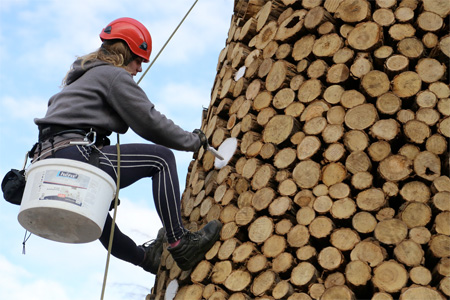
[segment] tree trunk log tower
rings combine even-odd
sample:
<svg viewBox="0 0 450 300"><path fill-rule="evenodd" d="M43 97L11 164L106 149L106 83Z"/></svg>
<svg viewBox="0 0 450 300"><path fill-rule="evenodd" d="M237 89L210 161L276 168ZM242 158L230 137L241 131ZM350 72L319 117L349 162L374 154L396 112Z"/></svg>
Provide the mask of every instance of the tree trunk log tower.
<svg viewBox="0 0 450 300"><path fill-rule="evenodd" d="M192 271L182 272L165 249L155 283L147 299L288 299L448 299L450 295L450 191L449 164L450 112L449 64L450 56L449 16L450 2L445 0L236 0L225 47L220 53L208 111L203 115L202 128L212 146L217 147L228 137L238 138L238 148L229 165L215 170L213 154L201 150L195 154L189 168L182 200L182 214L187 228L197 230L215 218L223 223L220 239Z"/></svg>

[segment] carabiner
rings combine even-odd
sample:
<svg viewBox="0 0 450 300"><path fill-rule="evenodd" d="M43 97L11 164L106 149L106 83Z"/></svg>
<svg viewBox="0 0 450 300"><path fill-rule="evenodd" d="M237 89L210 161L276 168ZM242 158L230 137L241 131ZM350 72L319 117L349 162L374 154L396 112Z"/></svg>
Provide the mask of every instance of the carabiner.
<svg viewBox="0 0 450 300"><path fill-rule="evenodd" d="M90 132L87 133L84 138L83 141L71 141L70 144L73 145L80 145L88 147L94 145L96 142L96 131L92 130L92 127L90 131ZM92 142L88 137L92 135L93 135Z"/></svg>

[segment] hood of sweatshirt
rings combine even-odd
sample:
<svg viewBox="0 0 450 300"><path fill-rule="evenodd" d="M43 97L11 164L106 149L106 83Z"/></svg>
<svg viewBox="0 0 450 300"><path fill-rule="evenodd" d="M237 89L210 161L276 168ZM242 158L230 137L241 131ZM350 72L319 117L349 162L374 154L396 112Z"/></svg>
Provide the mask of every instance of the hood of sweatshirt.
<svg viewBox="0 0 450 300"><path fill-rule="evenodd" d="M66 80L66 84L69 85L75 81L79 78L89 70L98 66L105 65L109 65L109 63L100 60L86 61L82 66L82 59L77 59L72 65L71 69L68 74Z"/></svg>

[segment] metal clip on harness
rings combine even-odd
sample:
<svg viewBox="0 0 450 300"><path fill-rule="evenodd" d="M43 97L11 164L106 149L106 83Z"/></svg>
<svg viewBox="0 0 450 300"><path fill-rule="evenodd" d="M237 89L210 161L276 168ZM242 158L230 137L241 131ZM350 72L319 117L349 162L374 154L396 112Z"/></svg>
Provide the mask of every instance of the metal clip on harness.
<svg viewBox="0 0 450 300"><path fill-rule="evenodd" d="M87 133L84 138L83 141L71 141L70 144L73 145L80 145L89 147L90 146L94 145L96 142L97 135L96 132L91 129L90 132ZM93 136L92 138L92 142L88 137L92 135Z"/></svg>

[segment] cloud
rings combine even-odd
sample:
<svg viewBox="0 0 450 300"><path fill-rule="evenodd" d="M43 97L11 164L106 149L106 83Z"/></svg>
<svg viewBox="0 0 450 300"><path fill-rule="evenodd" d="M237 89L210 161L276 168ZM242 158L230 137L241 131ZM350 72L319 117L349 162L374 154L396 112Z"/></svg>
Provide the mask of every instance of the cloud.
<svg viewBox="0 0 450 300"><path fill-rule="evenodd" d="M11 10L11 7L15 6L15 7L19 6L23 7L24 5L28 4L29 0L2 0L0 7L0 12L7 12Z"/></svg>
<svg viewBox="0 0 450 300"><path fill-rule="evenodd" d="M0 280L0 299L17 300L23 299L44 300L54 299L63 300L69 299L63 287L58 282L51 280L37 278L27 271L22 267L13 264L7 260L4 256L0 255L0 274L2 274L2 280Z"/></svg>
<svg viewBox="0 0 450 300"><path fill-rule="evenodd" d="M0 143L0 152L3 158L0 161L0 167L8 169L6 170L0 170L5 172L10 168L14 168L18 169L22 167L26 153L31 149L37 138L37 128L33 121L35 117L41 117L45 115L47 99L42 98L38 96L26 97L17 97L6 95L0 98L0 133L5 143ZM15 155L7 155L12 150ZM22 128L19 135L16 129Z"/></svg>
<svg viewBox="0 0 450 300"><path fill-rule="evenodd" d="M230 20L232 13L232 1L226 0L210 2L208 1L200 2L194 7L165 49L163 54L158 60L167 65L174 65L189 61L194 56L201 56L212 47L225 46L226 35L217 33L226 33L229 27L229 23L223 21L223 18L217 18L217 15L223 14L224 11L230 11ZM155 57L158 52L174 31L193 3L186 3L186 1L178 0L172 2L170 6L163 2L152 2L153 13L147 18L143 19L149 22L148 28L153 38L154 50L151 57ZM172 7L178 7L179 9L173 11ZM153 7L154 3L159 3L157 7ZM167 15L161 12L167 11Z"/></svg>
<svg viewBox="0 0 450 300"><path fill-rule="evenodd" d="M195 0L174 0L169 3L162 1L119 0L69 0L65 1L55 0L36 1L24 0L0 0L0 132L5 142L0 144L0 176L11 168L18 168L22 166L25 153L36 142L37 130L32 118L44 116L48 99L58 91L62 80L76 56L85 55L100 46L99 33L104 26L115 18L126 16L139 20L149 28L153 38L152 60ZM2 235L0 246L0 299L16 300L21 299L44 300L97 300L100 295L107 252L99 242L79 245L62 244L32 236L26 245L27 255L21 255L23 230L17 221L18 208L3 201L0 205L0 226L7 229ZM199 1L173 38L141 85L159 110L188 131L200 126L202 106L208 105L217 65L217 58L226 41L233 4L233 0L217 0L213 1ZM154 208L150 178L146 178L121 191L117 222L123 232L127 234L138 244L154 238L162 224ZM143 299L154 283L154 276L138 267L112 257L110 263L105 299L111 300L128 299ZM192 152L175 151L179 168L180 190L184 190L187 167L192 158ZM146 142L129 131L126 135L122 135L121 142ZM111 136L113 144L115 137Z"/></svg>
<svg viewBox="0 0 450 300"><path fill-rule="evenodd" d="M16 119L20 121L26 120L27 121L32 121L34 117L40 116L44 116L46 111L46 104L48 100L40 97L24 98L14 98L10 96L7 96L0 98L0 103L2 107L2 114L7 115L11 119ZM0 122L4 122L6 118L2 121L0 119Z"/></svg>
<svg viewBox="0 0 450 300"><path fill-rule="evenodd" d="M139 5L140 9L136 11L133 17L139 20L147 26L153 38L153 58L175 29L190 7L186 1L180 0L175 0L168 6L166 2L116 1L93 1L88 0L70 1L60 1L54 0L33 2L24 9L18 12L18 17L23 24L20 28L6 27L11 33L6 36L9 48L16 47L23 55L22 64L35 68L47 76L53 72L67 69L76 56L84 55L94 50L100 46L99 34L102 28L112 20L111 13L116 18L124 16L116 12L127 11L126 5ZM202 55L210 45L224 44L226 37L216 33L225 32L230 25L214 16L228 7L231 16L231 1L218 1L213 4L199 2L180 28L165 51L165 55L159 59L166 64L175 64L187 61L193 55ZM47 34L43 40L40 32L45 30ZM37 68L44 64L45 68ZM9 6L17 5L10 2Z"/></svg>
<svg viewBox="0 0 450 300"><path fill-rule="evenodd" d="M141 180L139 189L137 186L129 187L120 191L119 196L121 203L118 208L117 217L117 223L120 227L122 231L128 235L138 243L142 243L147 241L156 237L158 230L163 226L156 211L153 204L152 187L152 182L150 178L145 178ZM142 189L147 190L147 197L143 198L141 194L136 200L137 190Z"/></svg>
<svg viewBox="0 0 450 300"><path fill-rule="evenodd" d="M8 299L15 300L24 299L45 300L68 300L70 299L66 292L64 287L57 282L50 280L38 279L29 284L22 285L20 289L16 289L13 291L5 293L8 297Z"/></svg>
<svg viewBox="0 0 450 300"><path fill-rule="evenodd" d="M86 244L67 244L50 241L33 235L26 245L27 252L24 256L16 252L18 256L14 262L0 254L0 274L5 274L0 281L0 299L17 300L27 299L40 300L84 300L97 299L100 295L107 252L98 241ZM127 196L135 193L134 189L128 189L121 197L121 204L118 209L117 222L122 232L128 235L139 244L155 238L161 224L155 210L151 208L152 197L149 195L148 199L140 199L130 200ZM140 295L130 299L144 299L154 281L154 276L140 268L111 256L105 299L122 299L124 294L130 294ZM11 218L2 216L0 211L0 226L13 229L21 226L11 227ZM82 281L83 290L77 289L78 284L72 287L71 282Z"/></svg>
<svg viewBox="0 0 450 300"><path fill-rule="evenodd" d="M3 278L5 280L0 280L0 284L4 283L12 278L19 277L30 277L31 274L28 272L23 268L14 266L11 262L10 262L2 255L0 255L0 269L1 273L10 275L9 277ZM2 290L1 288L0 291Z"/></svg>
<svg viewBox="0 0 450 300"><path fill-rule="evenodd" d="M190 111L195 110L201 112L202 106L207 106L209 103L209 93L208 89L204 86L195 87L190 83L184 82L169 82L161 87L158 93L158 107L164 107L164 111L174 111L172 112L180 111L178 112L184 111L184 115L186 116L186 110ZM201 114L197 115L201 118Z"/></svg>
<svg viewBox="0 0 450 300"><path fill-rule="evenodd" d="M163 83L156 89L154 93L150 92L148 94L149 99L155 104L155 108L176 124L185 130L190 131L200 127L201 123L202 111L204 107L208 107L210 100L210 88L205 83L193 84L192 77L190 82L188 79L177 81L171 80ZM156 84L150 78L146 78L153 87ZM201 77L198 81L202 81Z"/></svg>

